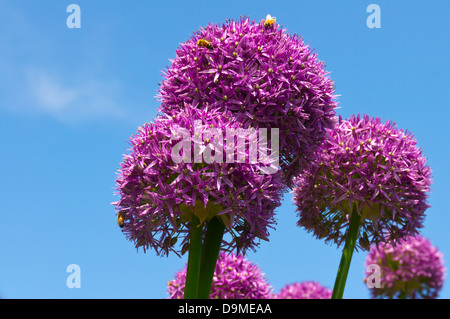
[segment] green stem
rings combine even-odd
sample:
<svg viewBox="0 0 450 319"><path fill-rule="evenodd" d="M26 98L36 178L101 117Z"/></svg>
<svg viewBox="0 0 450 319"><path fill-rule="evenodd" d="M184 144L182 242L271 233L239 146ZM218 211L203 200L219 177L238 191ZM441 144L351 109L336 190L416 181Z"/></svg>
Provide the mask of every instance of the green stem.
<svg viewBox="0 0 450 319"><path fill-rule="evenodd" d="M201 256L202 246L202 240L203 228L197 216L193 215L191 220L191 224L189 236L189 250L188 261L184 294L184 299L195 299L197 294L200 271Z"/></svg>
<svg viewBox="0 0 450 319"><path fill-rule="evenodd" d="M354 249L359 232L359 228L361 217L357 211L356 206L354 206L350 219L350 223L345 244L342 255L336 279L332 295L332 299L342 299L347 278Z"/></svg>
<svg viewBox="0 0 450 319"><path fill-rule="evenodd" d="M214 273L216 265L225 228L222 222L215 216L212 220L207 223L207 227L201 259L201 264L197 298L200 299L209 299L213 278Z"/></svg>
<svg viewBox="0 0 450 319"><path fill-rule="evenodd" d="M407 297L406 290L401 290L399 295L399 299L407 299Z"/></svg>

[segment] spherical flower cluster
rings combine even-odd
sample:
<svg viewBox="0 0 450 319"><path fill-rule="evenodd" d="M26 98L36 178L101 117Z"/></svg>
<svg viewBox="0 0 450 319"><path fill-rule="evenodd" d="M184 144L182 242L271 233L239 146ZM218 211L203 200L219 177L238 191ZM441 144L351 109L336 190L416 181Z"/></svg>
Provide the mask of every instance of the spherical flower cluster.
<svg viewBox="0 0 450 319"><path fill-rule="evenodd" d="M165 73L159 92L161 103L160 111L169 115L176 114L187 105L192 105L200 109L207 107L231 112L244 128L250 127L278 128L280 133L280 166L283 171L286 183L290 186L291 180L308 161L313 149L325 136L325 128L331 128L335 123L335 101L333 83L324 69L324 65L298 35L290 35L276 23L274 18L268 16L267 20L256 23L243 18L238 21L229 20L221 26L211 24L199 30L176 51L176 56Z"/></svg>
<svg viewBox="0 0 450 319"><path fill-rule="evenodd" d="M319 282L309 281L305 281L305 282L289 284L283 287L278 294L274 295L276 299L331 299L332 294L332 290L323 286Z"/></svg>
<svg viewBox="0 0 450 319"><path fill-rule="evenodd" d="M268 283L264 275L257 265L247 260L242 256L221 252L215 268L211 290L210 299L270 299L272 296L272 288ZM174 279L169 281L167 290L171 299L179 299L183 298L186 275L186 268L177 272Z"/></svg>
<svg viewBox="0 0 450 319"><path fill-rule="evenodd" d="M139 247L155 249L158 254L167 254L171 251L185 253L188 249L188 241L191 217L196 215L202 224L217 216L225 226L225 232L231 234L231 240L223 240L222 249L236 249L242 252L257 245L256 238L267 240L269 228L275 224L274 211L280 204L284 188L279 170L273 174L260 173L264 163L233 162L221 161L216 155L225 156L229 149L236 153L236 146L222 141L227 129L238 133L239 124L231 118L216 110L200 109L187 107L175 116L158 117L153 123L148 123L139 128L138 133L130 139L131 148L121 165L116 182L120 200L115 203L119 220L122 224L124 233ZM249 155L250 150L248 146L241 151Z"/></svg>
<svg viewBox="0 0 450 319"><path fill-rule="evenodd" d="M376 265L380 267L380 272L381 276L380 280L381 288L372 288L370 291L372 298L410 298L415 299L419 298L430 299L438 298L438 294L442 287L445 275L445 269L443 263L443 255L436 247L432 246L429 240L419 235L407 237L398 244L394 246L390 244L376 246L372 246L366 260L366 268L370 265ZM370 278L366 276L365 281ZM366 275L370 276L369 271Z"/></svg>
<svg viewBox="0 0 450 319"><path fill-rule="evenodd" d="M408 235L416 234L422 226L425 210L429 207L427 200L431 182L431 171L413 135L400 129L393 122L382 123L379 118L361 117L357 115L345 121L341 119L334 130L328 130L328 137L316 153L316 158L310 165L295 181L294 199L299 215L298 225L313 233L316 237L331 241L339 245L344 241L349 219L354 208L361 217L359 239L356 247L367 251L372 243L395 241Z"/></svg>

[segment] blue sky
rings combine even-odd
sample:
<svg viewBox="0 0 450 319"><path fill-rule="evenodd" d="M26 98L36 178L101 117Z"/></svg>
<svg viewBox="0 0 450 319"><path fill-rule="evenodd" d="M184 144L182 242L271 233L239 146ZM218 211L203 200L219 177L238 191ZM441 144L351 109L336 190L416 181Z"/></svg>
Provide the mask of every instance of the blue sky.
<svg viewBox="0 0 450 319"><path fill-rule="evenodd" d="M1 200L0 259L0 295L6 298L167 298L166 284L187 261L186 257L159 257L151 251L137 251L117 227L114 207L110 203L114 201L115 173L128 147L127 141L140 125L153 119L157 113L158 104L155 98L162 71L167 67L177 47L201 26L246 16L253 20L261 20L269 13L291 33L299 33L326 64L340 97L339 113L345 118L357 112L392 120L415 135L433 171L433 184L422 234L443 252L447 269L450 258L449 215L447 211L449 170L448 166L450 129L448 100L450 61L450 2L444 1L266 1L122 1L0 0L0 196ZM316 239L295 225L296 217L291 194L286 194L282 206L277 209L278 227L256 252L247 257L259 265L277 292L287 283L315 280L332 289L340 258L340 249ZM355 253L344 294L344 298L369 298L369 290L362 281L366 252ZM81 29L68 29L66 7L73 2L81 7ZM381 29L368 29L366 7L373 2L381 7ZM66 267L77 263L81 270L81 288L68 289ZM445 283L440 298L450 298L450 287Z"/></svg>

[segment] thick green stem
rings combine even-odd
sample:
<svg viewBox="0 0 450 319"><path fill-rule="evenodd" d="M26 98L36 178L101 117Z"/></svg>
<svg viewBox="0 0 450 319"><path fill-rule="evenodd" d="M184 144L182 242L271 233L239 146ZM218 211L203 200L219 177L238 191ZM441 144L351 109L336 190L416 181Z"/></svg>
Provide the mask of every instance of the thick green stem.
<svg viewBox="0 0 450 319"><path fill-rule="evenodd" d="M207 228L202 252L200 274L197 297L199 299L209 299L213 277L219 253L223 235L225 227L221 220L215 217L207 223Z"/></svg>
<svg viewBox="0 0 450 319"><path fill-rule="evenodd" d="M349 228L347 232L347 236L341 259L335 283L332 295L332 299L342 299L346 282L347 277L349 270L354 249L356 242L358 236L361 217L358 213L354 205L350 219L350 223Z"/></svg>
<svg viewBox="0 0 450 319"><path fill-rule="evenodd" d="M197 216L193 215L191 220L191 224L189 236L189 250L188 261L184 294L184 299L195 299L197 295L199 278L200 272L200 268L202 248L202 240L203 228Z"/></svg>

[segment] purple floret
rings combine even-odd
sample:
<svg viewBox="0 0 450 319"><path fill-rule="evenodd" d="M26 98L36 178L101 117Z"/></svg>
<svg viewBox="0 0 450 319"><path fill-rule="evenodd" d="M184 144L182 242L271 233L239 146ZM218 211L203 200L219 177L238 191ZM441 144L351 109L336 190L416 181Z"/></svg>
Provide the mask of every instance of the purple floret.
<svg viewBox="0 0 450 319"><path fill-rule="evenodd" d="M443 255L436 247L432 246L429 240L419 235L407 237L395 246L389 244L376 246L372 246L366 258L366 267L373 265L379 266L381 276L379 289L375 287L370 289L371 298L390 298L433 299L438 297L438 295L443 286L445 275L445 268L443 264ZM373 272L367 272L367 276L371 276ZM365 281L370 278L366 276Z"/></svg>
<svg viewBox="0 0 450 319"><path fill-rule="evenodd" d="M359 239L356 247L367 251L372 243L380 243L397 240L406 236L416 234L422 226L426 210L429 206L427 200L431 182L431 171L413 135L400 129L393 122L382 123L379 118L357 115L345 121L341 119L334 130L328 130L328 137L316 153L316 158L304 172L298 176L295 182L294 199L299 217L298 225L314 233L315 236L335 243L339 246L344 241L352 208L356 208L361 217Z"/></svg>
<svg viewBox="0 0 450 319"><path fill-rule="evenodd" d="M332 290L326 287L322 286L319 282L309 281L304 281L306 282L301 282L285 285L275 297L277 299L331 299L332 294Z"/></svg>
<svg viewBox="0 0 450 319"><path fill-rule="evenodd" d="M280 133L280 164L286 184L291 187L291 180L308 162L313 151L326 135L325 129L333 127L336 121L335 114L336 105L333 84L324 68L324 63L317 59L317 54L297 35L290 35L275 22L265 26L263 20L258 23L251 22L246 17L237 21L229 20L221 26L210 24L194 33L191 38L179 47L170 67L166 71L158 94L161 104L160 111L169 115L176 114L188 105L201 109L206 107L224 112L229 110L244 127L267 128L278 128Z"/></svg>
<svg viewBox="0 0 450 319"><path fill-rule="evenodd" d="M215 161L208 163L204 160L195 163L195 152L197 144L204 155L206 145L211 145L219 135L209 136L210 141L206 142L205 132L215 128L220 132L240 128L239 124L230 117L216 110L199 109L187 107L174 116L158 117L154 122L143 125L130 141L131 149L124 157L116 182L120 200L114 203L119 217L123 218L123 231L136 247L155 249L158 254L166 255L171 251L184 254L188 248L188 237L191 219L194 213L203 224L217 216L225 226L225 235L221 248L243 252L258 245L257 239L268 240L269 229L275 226L274 210L280 205L285 187L281 180L281 171L271 174L260 173L265 164L244 162L222 163ZM183 148L173 154L174 147L184 140L190 147L191 161L183 161L184 152ZM225 142L222 149L225 155L228 146ZM174 158L174 154L179 154L179 159ZM244 149L248 156L249 147ZM183 132L190 133L183 137Z"/></svg>

